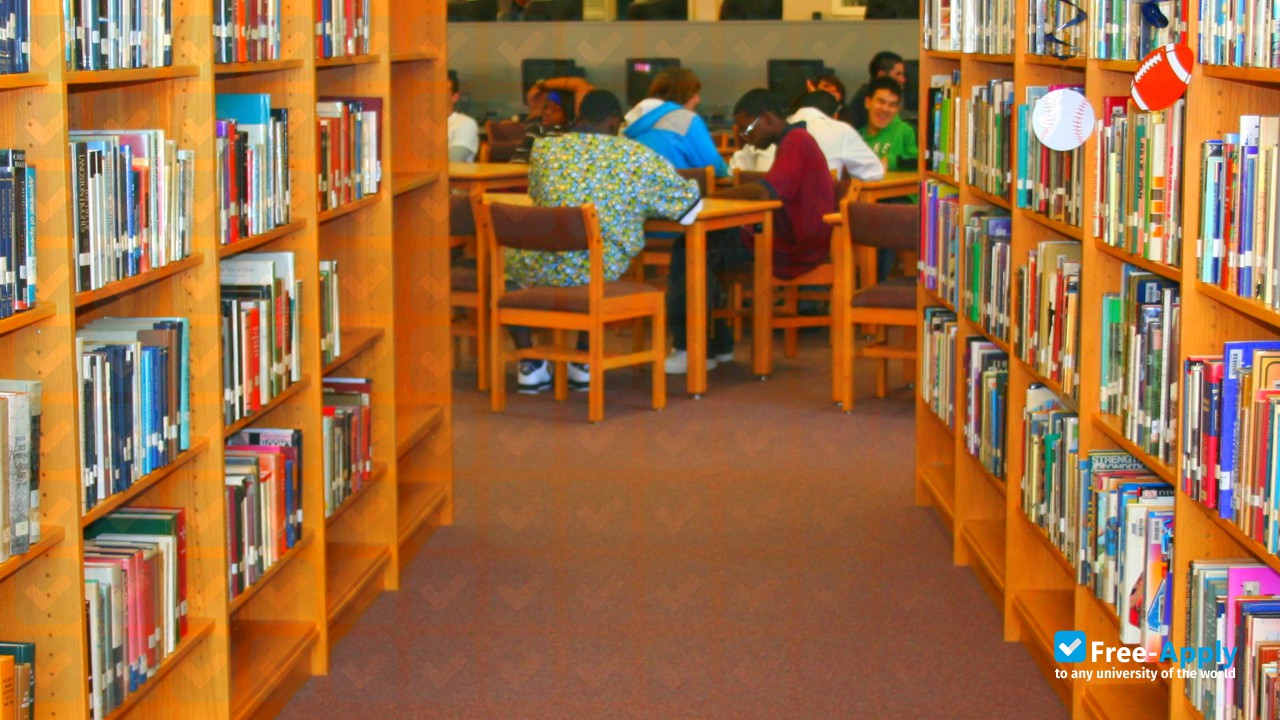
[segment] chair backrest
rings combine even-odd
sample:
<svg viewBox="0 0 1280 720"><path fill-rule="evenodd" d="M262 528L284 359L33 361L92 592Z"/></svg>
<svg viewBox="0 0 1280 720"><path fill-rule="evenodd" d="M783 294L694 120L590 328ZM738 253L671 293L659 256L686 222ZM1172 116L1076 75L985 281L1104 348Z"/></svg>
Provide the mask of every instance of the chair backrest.
<svg viewBox="0 0 1280 720"><path fill-rule="evenodd" d="M735 167L733 176L735 185L740 185L752 182L757 182L763 179L767 174L767 172L761 171L752 171L737 169Z"/></svg>
<svg viewBox="0 0 1280 720"><path fill-rule="evenodd" d="M474 236L476 232L475 220L471 202L471 198L468 194L456 193L449 193L449 207L450 237L461 237Z"/></svg>
<svg viewBox="0 0 1280 720"><path fill-rule="evenodd" d="M548 207L494 203L488 205L492 233L497 246L519 249L548 252L580 251L589 249L592 234L589 226L588 213L593 216L595 212L593 204L580 207Z"/></svg>
<svg viewBox="0 0 1280 720"><path fill-rule="evenodd" d="M920 205L865 203L843 200L841 204L841 211L850 242L856 245L895 250L914 250L919 248L920 222Z"/></svg>
<svg viewBox="0 0 1280 720"><path fill-rule="evenodd" d="M678 174L687 179L697 180L700 196L705 198L714 187L715 179L714 168L710 166L699 168L693 168L677 169Z"/></svg>
<svg viewBox="0 0 1280 720"><path fill-rule="evenodd" d="M507 120L501 121L486 121L486 128L488 153L485 162L509 162L524 138L527 128L523 123Z"/></svg>

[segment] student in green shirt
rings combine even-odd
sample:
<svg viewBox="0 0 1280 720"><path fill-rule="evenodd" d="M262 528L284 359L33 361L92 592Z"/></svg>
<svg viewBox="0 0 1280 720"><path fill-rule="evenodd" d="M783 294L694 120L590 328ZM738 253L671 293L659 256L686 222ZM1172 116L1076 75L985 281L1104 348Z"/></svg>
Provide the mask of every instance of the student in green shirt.
<svg viewBox="0 0 1280 720"><path fill-rule="evenodd" d="M918 146L914 128L899 117L902 97L901 86L891 77L879 77L869 83L865 104L868 114L868 125L859 129L861 136L875 154L881 158L888 171L917 170Z"/></svg>

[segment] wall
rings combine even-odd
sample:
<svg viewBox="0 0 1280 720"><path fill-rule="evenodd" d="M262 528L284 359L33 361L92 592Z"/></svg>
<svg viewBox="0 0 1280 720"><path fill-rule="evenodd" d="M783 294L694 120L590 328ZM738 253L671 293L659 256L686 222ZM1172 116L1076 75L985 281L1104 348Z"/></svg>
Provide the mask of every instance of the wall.
<svg viewBox="0 0 1280 720"><path fill-rule="evenodd" d="M449 68L459 72L464 96L460 109L482 120L490 110L502 118L519 112L523 108L520 84L521 61L528 57L570 57L587 70L587 79L597 86L613 91L625 102L625 59L635 57L679 57L683 66L694 70L703 82L701 114L728 114L736 100L750 88L766 86L766 61L771 58L823 58L852 91L866 80L866 65L879 50L892 50L910 59L917 56L919 23L915 20L888 20L868 22L827 20L802 22L770 21L682 22L673 21L625 22L460 23L448 25Z"/></svg>

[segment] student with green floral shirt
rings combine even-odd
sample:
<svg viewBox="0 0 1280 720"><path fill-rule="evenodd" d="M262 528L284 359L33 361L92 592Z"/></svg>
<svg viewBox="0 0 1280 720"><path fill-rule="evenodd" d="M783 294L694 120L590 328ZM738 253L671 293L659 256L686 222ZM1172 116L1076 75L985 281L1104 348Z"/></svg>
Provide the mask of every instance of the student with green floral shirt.
<svg viewBox="0 0 1280 720"><path fill-rule="evenodd" d="M563 136L542 138L534 146L530 158L529 193L535 205L553 207L595 205L601 226L605 281L618 280L645 245L643 223L649 218L682 219L700 202L697 182L680 177L672 165L646 146L617 135L623 110L614 94L597 90L584 95L573 128ZM569 287L587 285L590 276L588 251L550 252L507 250L506 267L508 281L522 287L539 286ZM519 365L518 392L535 393L551 388L550 363L528 359ZM568 380L571 388L585 391L589 384L589 371L585 364L569 363ZM518 348L529 348L533 343L528 328L512 328L512 338ZM579 349L586 349L587 335L579 334Z"/></svg>

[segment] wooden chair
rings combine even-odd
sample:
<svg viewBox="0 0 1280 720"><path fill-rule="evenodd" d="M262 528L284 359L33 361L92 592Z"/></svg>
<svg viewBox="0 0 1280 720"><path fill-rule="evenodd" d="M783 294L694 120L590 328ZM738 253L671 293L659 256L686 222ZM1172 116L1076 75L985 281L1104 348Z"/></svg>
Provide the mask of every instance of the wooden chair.
<svg viewBox="0 0 1280 720"><path fill-rule="evenodd" d="M480 199L478 194L465 195L454 193L449 195L450 247L472 251L475 257L465 257L453 263L450 269L450 304L452 308L461 309L462 313L451 319L450 332L453 338L472 338L474 353L477 360L477 390L487 391L489 380L488 316L487 289L488 285L485 243L477 242L475 219Z"/></svg>
<svg viewBox="0 0 1280 720"><path fill-rule="evenodd" d="M489 162L502 163L510 161L517 147L523 142L527 129L525 124L510 120L494 121L490 120L485 123L487 140L482 144L481 152L478 162Z"/></svg>
<svg viewBox="0 0 1280 720"><path fill-rule="evenodd" d="M478 216L480 237L487 238L491 271L490 336L493 359L491 366L491 406L495 413L506 409L506 362L524 359L549 359L555 363L554 391L557 401L567 398L566 362L588 362L592 376L588 392L589 420L596 423L604 418L604 372L614 368L648 363L652 365L652 406L661 410L666 403L665 354L665 301L663 293L648 285L629 281L604 282L603 245L596 208L590 204L579 207L542 207L496 203L482 205ZM503 247L546 252L585 251L589 252L590 284L576 287L535 287L513 291L506 291ZM621 355L605 356L605 324L647 317L652 317L652 339L650 349ZM552 329L554 340L553 347L507 350L501 334L504 325ZM589 350L583 351L568 348L567 335L572 329L589 333Z"/></svg>
<svg viewBox="0 0 1280 720"><path fill-rule="evenodd" d="M906 360L905 376L914 377L914 364L917 354L915 343L919 318L916 309L916 279L912 277L896 277L877 283L875 272L855 273L855 247L907 250L919 247L919 206L905 205L860 203L844 200L841 205L845 231L833 233L832 254L835 276L832 294L833 316L833 382L838 392L837 402L846 413L852 410L855 395L854 364L859 356L879 359L877 375L877 397L883 398L887 391L888 360L895 359ZM859 324L880 326L876 340L860 349L856 346L854 326ZM886 326L913 328L906 335L906 346L890 346Z"/></svg>

